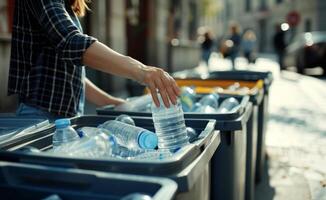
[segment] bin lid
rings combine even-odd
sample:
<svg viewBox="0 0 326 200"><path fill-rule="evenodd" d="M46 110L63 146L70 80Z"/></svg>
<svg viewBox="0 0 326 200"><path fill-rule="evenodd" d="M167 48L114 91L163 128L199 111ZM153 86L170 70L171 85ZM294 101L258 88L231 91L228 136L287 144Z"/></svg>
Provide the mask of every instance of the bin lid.
<svg viewBox="0 0 326 200"><path fill-rule="evenodd" d="M4 162L0 161L0 177L2 177L0 185L1 195L7 199L19 199L23 198L32 199L43 199L54 194L63 199L116 199L122 199L128 196L132 197L142 194L150 197L150 199L157 200L167 199L168 200L173 199L177 189L177 184L170 179L135 175L129 175L113 173L108 173L76 169L68 169L27 164Z"/></svg>

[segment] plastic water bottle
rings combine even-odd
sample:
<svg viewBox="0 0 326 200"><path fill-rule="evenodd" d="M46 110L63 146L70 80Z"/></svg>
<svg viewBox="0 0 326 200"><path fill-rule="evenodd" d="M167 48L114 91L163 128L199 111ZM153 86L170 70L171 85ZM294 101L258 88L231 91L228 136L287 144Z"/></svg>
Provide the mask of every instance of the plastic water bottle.
<svg viewBox="0 0 326 200"><path fill-rule="evenodd" d="M127 100L127 102L116 106L115 110L120 111L142 111L146 110L147 105L151 103L152 99L151 95L150 94L146 94L148 95L145 95L137 97Z"/></svg>
<svg viewBox="0 0 326 200"><path fill-rule="evenodd" d="M97 134L90 137L83 137L83 138L76 141L64 144L50 152L51 153L58 155L70 156L79 157L94 158L98 158L107 156L111 156L112 158L112 152L115 147L116 143L115 138L102 132L102 133Z"/></svg>
<svg viewBox="0 0 326 200"><path fill-rule="evenodd" d="M240 88L240 86L239 82L236 82L234 83L226 88L228 89L227 90L231 91L235 91L234 92Z"/></svg>
<svg viewBox="0 0 326 200"><path fill-rule="evenodd" d="M167 149L159 149L157 150L153 150L147 151L137 155L130 159L143 160L163 160L169 158L173 156L173 152Z"/></svg>
<svg viewBox="0 0 326 200"><path fill-rule="evenodd" d="M135 126L135 122L134 121L129 115L123 114L118 116L114 119L117 121L123 122L124 123L129 124L133 126Z"/></svg>
<svg viewBox="0 0 326 200"><path fill-rule="evenodd" d="M159 139L158 146L161 149L177 149L187 144L188 144L188 140L185 123L183 111L179 101L176 105L170 104L170 108L166 108L163 103L162 97L158 94L159 99L160 103L160 107L156 107L153 101L152 106L152 114L155 130L157 135Z"/></svg>
<svg viewBox="0 0 326 200"><path fill-rule="evenodd" d="M233 97L232 97L225 99L221 104L217 111L217 112L222 113L232 112L234 110L239 106L239 104L238 100Z"/></svg>
<svg viewBox="0 0 326 200"><path fill-rule="evenodd" d="M71 124L70 120L68 119L59 119L55 121L56 130L53 136L53 148L56 148L65 143L67 143L75 141L80 139L80 138L75 130L70 126Z"/></svg>
<svg viewBox="0 0 326 200"><path fill-rule="evenodd" d="M131 194L130 194L122 198L121 200L152 200L152 197L148 196L150 195L137 193L133 193Z"/></svg>
<svg viewBox="0 0 326 200"><path fill-rule="evenodd" d="M186 112L191 111L194 104L196 100L196 93L194 89L190 87L181 87L181 91L180 100L182 107L182 109Z"/></svg>
<svg viewBox="0 0 326 200"><path fill-rule="evenodd" d="M202 97L198 103L201 105L195 110L194 111L194 112L211 113L215 113L218 107L218 103L219 95L215 93L211 93L213 94L209 94Z"/></svg>
<svg viewBox="0 0 326 200"><path fill-rule="evenodd" d="M197 132L195 131L196 130L190 127L186 127L187 134L189 142L193 142L198 136Z"/></svg>
<svg viewBox="0 0 326 200"><path fill-rule="evenodd" d="M131 149L133 148L152 149L156 148L158 143L158 138L156 134L148 130L121 122L113 120L110 120L100 125L99 128L103 128L109 131L116 138L118 143Z"/></svg>

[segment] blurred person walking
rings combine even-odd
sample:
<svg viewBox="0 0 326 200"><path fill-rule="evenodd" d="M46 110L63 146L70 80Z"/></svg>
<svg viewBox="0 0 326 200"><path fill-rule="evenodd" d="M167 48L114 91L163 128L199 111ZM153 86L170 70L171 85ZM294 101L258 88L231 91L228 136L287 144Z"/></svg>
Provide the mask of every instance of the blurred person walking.
<svg viewBox="0 0 326 200"><path fill-rule="evenodd" d="M250 29L246 31L245 32L242 39L242 48L244 56L247 59L248 63L248 64L256 62L255 61L255 57L254 53L256 46L256 39L257 41L256 35L253 30L250 30Z"/></svg>
<svg viewBox="0 0 326 200"><path fill-rule="evenodd" d="M233 44L231 49L230 52L230 57L232 64L232 70L235 70L235 61L239 54L241 42L240 26L237 24L235 23L231 25L230 28L231 36L230 34L229 40L231 40Z"/></svg>
<svg viewBox="0 0 326 200"><path fill-rule="evenodd" d="M166 72L159 68L148 66L130 57L118 53L99 41L95 38L82 33L82 29L78 18L84 15L87 8L86 0L20 0L15 2L15 7L11 48L11 55L8 88L8 95L18 95L20 105L16 112L18 116L27 116L35 118L45 118L51 120L63 117L71 117L83 114L85 97L92 103L98 106L103 106L109 104L123 104L124 99L111 96L93 84L90 80L86 78L84 65L103 72L131 79L147 86L150 90L155 104L159 106L157 91L161 93L164 104L168 107L171 102L175 104L179 93L179 89L174 79Z"/></svg>
<svg viewBox="0 0 326 200"><path fill-rule="evenodd" d="M286 46L285 37L285 31L282 30L280 24L277 24L275 27L275 33L273 37L273 45L278 58L278 60L280 67L281 70L284 70L285 68L283 63L284 59L285 50Z"/></svg>
<svg viewBox="0 0 326 200"><path fill-rule="evenodd" d="M214 43L211 31L207 30L204 34L204 39L201 45L202 53L202 59L205 63L208 69L209 69L209 59L213 50L213 47Z"/></svg>

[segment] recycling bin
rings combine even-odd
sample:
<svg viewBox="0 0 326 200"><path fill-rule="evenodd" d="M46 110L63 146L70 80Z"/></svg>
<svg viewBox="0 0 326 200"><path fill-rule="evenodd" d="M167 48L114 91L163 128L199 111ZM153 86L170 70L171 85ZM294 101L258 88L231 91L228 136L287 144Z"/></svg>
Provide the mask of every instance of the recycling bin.
<svg viewBox="0 0 326 200"><path fill-rule="evenodd" d="M45 128L47 128L50 124L48 120L40 119L35 119L24 117L16 117L15 114L11 113L7 113L5 114L1 114L0 117L0 149L9 149L14 146L17 146L18 143L21 143L25 141L29 141L43 136L44 132L40 131L40 129Z"/></svg>
<svg viewBox="0 0 326 200"><path fill-rule="evenodd" d="M154 200L172 200L177 190L177 186L175 182L171 180L163 178L116 174L76 169L69 169L26 164L6 162L0 161L0 193L2 199L57 199L67 200L71 199L86 200L114 200L118 199L127 200L149 199Z"/></svg>
<svg viewBox="0 0 326 200"><path fill-rule="evenodd" d="M46 166L53 166L69 168L75 168L116 173L161 177L173 179L178 185L176 199L209 199L210 189L210 161L213 155L220 143L220 133L214 130L215 120L200 120L190 119L185 121L187 126L194 128L199 134L198 138L192 143L182 148L175 153L173 157L160 160L130 160L114 158L96 159L77 158L60 156L51 156L47 154L25 153L19 149L28 146L34 147L42 150L46 150L52 148L52 137L55 130L54 126L48 129L48 135L39 139L17 145L17 148L12 148L11 151L0 151L0 160L36 164L40 164ZM95 127L108 120L113 120L115 116L84 116L71 119L71 124L76 128L87 126ZM141 117L134 117L135 125L141 127L154 131L153 119Z"/></svg>
<svg viewBox="0 0 326 200"><path fill-rule="evenodd" d="M221 144L215 153L211 162L211 199L244 199L245 189L246 153L247 131L251 131L253 128L253 124L254 120L251 114L252 112L252 106L249 100L249 96L241 96L222 94L219 99L219 103L229 97L235 97L240 103L238 109L232 112L222 114L218 113L207 114L201 113L184 113L185 119L212 119L216 120L215 130L219 130L221 134ZM117 116L123 114L131 116L141 116L150 117L152 113L144 111L118 111L114 106L110 105L98 109L97 112L102 115L112 115ZM197 95L198 99L203 95Z"/></svg>
<svg viewBox="0 0 326 200"><path fill-rule="evenodd" d="M263 98L263 81L261 80L254 82L241 81L237 81L241 87L247 87L249 90L241 93L234 91L225 90L227 87L235 83L233 80L226 80L204 79L189 78L185 79L176 79L179 86L194 86L197 93L206 93L217 92L221 95L223 94L232 95L233 97L237 97L245 96L249 95L249 99L253 106L249 122L247 126L247 133L246 135L247 139L246 152L247 150L246 158L245 193L245 199L249 200L254 199L255 177L256 157L257 153L258 125L258 110Z"/></svg>
<svg viewBox="0 0 326 200"><path fill-rule="evenodd" d="M266 153L265 142L266 132L268 117L268 109L269 95L270 87L273 81L273 76L271 72L265 72L249 71L244 70L240 71L220 71L210 72L208 79L220 80L224 80L243 81L247 82L256 83L260 81L262 82L263 90L262 88L263 93L263 97L261 101L256 103L258 107L258 128L257 149L257 156L255 178L257 183L261 181L265 163L266 165ZM256 98L251 98L254 99Z"/></svg>

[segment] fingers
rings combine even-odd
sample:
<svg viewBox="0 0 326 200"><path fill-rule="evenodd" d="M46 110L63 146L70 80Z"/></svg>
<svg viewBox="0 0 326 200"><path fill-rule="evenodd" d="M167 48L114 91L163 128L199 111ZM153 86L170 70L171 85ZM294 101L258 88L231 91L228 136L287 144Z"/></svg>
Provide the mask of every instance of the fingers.
<svg viewBox="0 0 326 200"><path fill-rule="evenodd" d="M175 81L168 73L163 70L159 68L152 67L150 70L148 70L144 81L149 88L153 98L153 100L156 106L159 106L159 102L157 94L157 89L161 95L163 102L166 107L170 107L170 102L175 105L177 102L177 98L180 94L180 90Z"/></svg>
<svg viewBox="0 0 326 200"><path fill-rule="evenodd" d="M169 108L170 106L170 98L168 94L165 86L164 83L163 83L161 78L156 80L157 85L157 89L158 88L164 104L165 106L165 107Z"/></svg>
<svg viewBox="0 0 326 200"><path fill-rule="evenodd" d="M156 106L157 107L161 106L160 105L156 89L155 85L153 83L149 83L148 86L149 89L151 93L151 95Z"/></svg>
<svg viewBox="0 0 326 200"><path fill-rule="evenodd" d="M170 99L173 104L175 104L177 103L177 99L178 93L175 92L175 86L176 84L174 80L168 73L164 72L164 76L162 78L161 76L161 81L163 84L165 88L165 90L169 99Z"/></svg>

